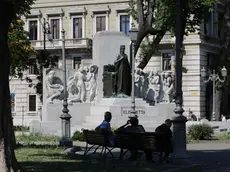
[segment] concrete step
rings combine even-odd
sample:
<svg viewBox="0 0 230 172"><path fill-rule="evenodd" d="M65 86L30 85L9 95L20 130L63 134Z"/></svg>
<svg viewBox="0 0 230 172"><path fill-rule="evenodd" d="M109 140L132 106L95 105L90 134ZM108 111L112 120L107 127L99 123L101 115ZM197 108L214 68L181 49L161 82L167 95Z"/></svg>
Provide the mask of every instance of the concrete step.
<svg viewBox="0 0 230 172"><path fill-rule="evenodd" d="M138 116L139 122L150 123L156 123L164 121L169 116L153 116L150 115L146 116L139 116L139 118ZM100 122L104 119L104 115L93 115L89 116L86 116L85 119L86 123L96 123ZM128 116L113 116L112 119L112 123L113 121L120 122L125 122L129 119Z"/></svg>
<svg viewBox="0 0 230 172"><path fill-rule="evenodd" d="M121 99L117 98L116 99L114 98L102 98L104 99L100 100L101 101L96 104L97 105L131 105L131 98L123 99L122 97ZM136 105L142 105L149 106L148 102L147 104L146 101L143 101L143 99L140 99L136 98L135 101Z"/></svg>
<svg viewBox="0 0 230 172"><path fill-rule="evenodd" d="M82 128L87 129L94 129L101 123L97 124L90 124L84 123L80 126L78 126L73 129L75 129L74 131L78 130L79 132ZM150 125L143 125L143 127L144 127L146 131L151 131L149 132L155 131L155 129L161 124L154 124ZM122 123L115 125L116 124L111 124L112 129L113 128L117 128L125 124L123 123Z"/></svg>

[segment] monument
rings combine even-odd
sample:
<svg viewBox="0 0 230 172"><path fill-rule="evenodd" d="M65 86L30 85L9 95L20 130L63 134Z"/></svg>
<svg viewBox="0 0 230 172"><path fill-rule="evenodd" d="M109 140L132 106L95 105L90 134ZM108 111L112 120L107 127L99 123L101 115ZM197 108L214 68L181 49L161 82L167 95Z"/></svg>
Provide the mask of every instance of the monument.
<svg viewBox="0 0 230 172"><path fill-rule="evenodd" d="M130 38L123 33L119 32L103 31L96 34L93 39L93 57L92 65L88 66L80 66L79 70L71 69L67 69L67 76L68 108L72 117L71 120L71 129L72 133L76 130L80 130L83 128L94 129L103 120L105 111L112 111L113 117L111 124L114 127L118 127L126 122L131 111L131 68L129 56ZM175 107L173 102L174 98L174 76L173 72L161 72L154 69L147 71L137 68L135 72L135 84L136 110L140 123L145 126L146 130L153 131L155 127L174 114L173 111ZM38 122L33 125L34 132L39 132L45 134L50 134L61 135L61 122L60 117L63 107L62 102L64 97L63 88L63 71L60 69L44 69L43 94L43 105L42 122Z"/></svg>
<svg viewBox="0 0 230 172"><path fill-rule="evenodd" d="M96 34L93 40L93 64L98 66L99 70L98 75L98 85L96 101L94 105L91 105L91 114L86 117L85 128L94 127L103 120L103 115L105 111L111 111L113 115L113 118L111 122L112 126L117 127L123 124L127 120L129 115L131 112L131 99L130 95L131 91L131 68L129 62L129 58L127 54L130 54L129 49L131 41L124 33L106 31L104 32L100 32ZM147 128L152 129L157 125L165 120L165 118L170 118L174 113L173 111L175 107L173 102L174 96L174 80L173 72L169 72L165 73L153 70L149 71L144 71L140 69L136 69L135 74L135 85L136 107L136 112L139 117L140 122L146 124Z"/></svg>

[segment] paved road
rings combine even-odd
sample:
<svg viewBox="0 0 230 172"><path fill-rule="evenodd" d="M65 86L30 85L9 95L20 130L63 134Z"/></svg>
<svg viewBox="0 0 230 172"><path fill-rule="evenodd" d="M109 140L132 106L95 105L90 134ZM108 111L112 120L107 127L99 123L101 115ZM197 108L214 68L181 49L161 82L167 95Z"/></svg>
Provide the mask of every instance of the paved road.
<svg viewBox="0 0 230 172"><path fill-rule="evenodd" d="M226 143L208 142L203 142L205 143L188 144L187 146L188 152L190 156L191 161L195 163L202 164L203 166L203 171L206 172L230 172L230 143Z"/></svg>

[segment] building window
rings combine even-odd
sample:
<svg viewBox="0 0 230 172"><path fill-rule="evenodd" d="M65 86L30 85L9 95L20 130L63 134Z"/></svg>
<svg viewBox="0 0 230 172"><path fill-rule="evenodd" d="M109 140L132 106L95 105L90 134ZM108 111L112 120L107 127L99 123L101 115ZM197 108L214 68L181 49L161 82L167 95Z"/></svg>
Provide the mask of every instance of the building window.
<svg viewBox="0 0 230 172"><path fill-rule="evenodd" d="M96 32L103 31L107 30L106 29L106 16L96 16Z"/></svg>
<svg viewBox="0 0 230 172"><path fill-rule="evenodd" d="M209 20L205 23L204 24L204 34L207 34L205 35L212 37L210 36L214 36L214 12L211 12L209 18Z"/></svg>
<svg viewBox="0 0 230 172"><path fill-rule="evenodd" d="M82 18L73 18L73 38L82 38Z"/></svg>
<svg viewBox="0 0 230 172"><path fill-rule="evenodd" d="M120 15L120 32L122 32L126 34L128 37L130 26L130 19L129 15Z"/></svg>
<svg viewBox="0 0 230 172"><path fill-rule="evenodd" d="M218 38L222 38L223 37L222 34L223 36L224 26L224 14L222 13L218 13Z"/></svg>
<svg viewBox="0 0 230 172"><path fill-rule="evenodd" d="M73 69L79 69L80 67L82 58L80 57L73 57Z"/></svg>
<svg viewBox="0 0 230 172"><path fill-rule="evenodd" d="M60 39L60 20L58 19L51 19L51 29L52 39Z"/></svg>
<svg viewBox="0 0 230 172"><path fill-rule="evenodd" d="M30 40L37 40L38 36L38 30L37 23L39 22L35 21L29 21L29 36Z"/></svg>
<svg viewBox="0 0 230 172"><path fill-rule="evenodd" d="M36 95L29 95L29 104L28 111L31 112L35 112L37 109L37 104L36 97L37 99Z"/></svg>
<svg viewBox="0 0 230 172"><path fill-rule="evenodd" d="M171 70L172 68L172 58L171 53L162 53L162 69L163 71L167 70Z"/></svg>
<svg viewBox="0 0 230 172"><path fill-rule="evenodd" d="M11 112L14 113L15 111L15 95L16 94L12 93L11 92L10 97L11 103L10 101L11 105Z"/></svg>

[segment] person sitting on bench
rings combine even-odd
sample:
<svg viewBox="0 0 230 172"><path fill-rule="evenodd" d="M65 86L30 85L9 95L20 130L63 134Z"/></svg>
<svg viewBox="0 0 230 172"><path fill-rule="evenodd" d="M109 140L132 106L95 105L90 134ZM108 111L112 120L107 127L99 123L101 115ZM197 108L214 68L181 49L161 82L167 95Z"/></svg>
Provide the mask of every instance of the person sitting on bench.
<svg viewBox="0 0 230 172"><path fill-rule="evenodd" d="M133 117L135 118L130 118L130 120L128 120L126 124L122 126L115 131L116 134L129 133L127 132L136 133L144 133L145 131L144 127L141 125L139 125L139 119L138 121L137 117ZM128 159L132 160L136 160L138 157L138 151L131 151L131 157ZM147 152L145 152L146 156L146 160L148 161L152 161L152 152L145 151Z"/></svg>
<svg viewBox="0 0 230 172"><path fill-rule="evenodd" d="M95 129L95 131L99 132L103 134L107 137L108 141L108 144L112 146L116 145L115 144L115 138L113 133L111 129L110 122L112 118L112 116L111 112L107 112L109 111L105 112L104 119L102 123L98 126Z"/></svg>
<svg viewBox="0 0 230 172"><path fill-rule="evenodd" d="M169 146L169 149L172 149L172 133L171 129L170 129L172 125L172 121L170 119L166 119L164 123L157 127L155 131L157 133L163 133L165 135L166 139L166 140L169 144L170 148ZM165 157L167 158L169 157L169 153L166 152Z"/></svg>

